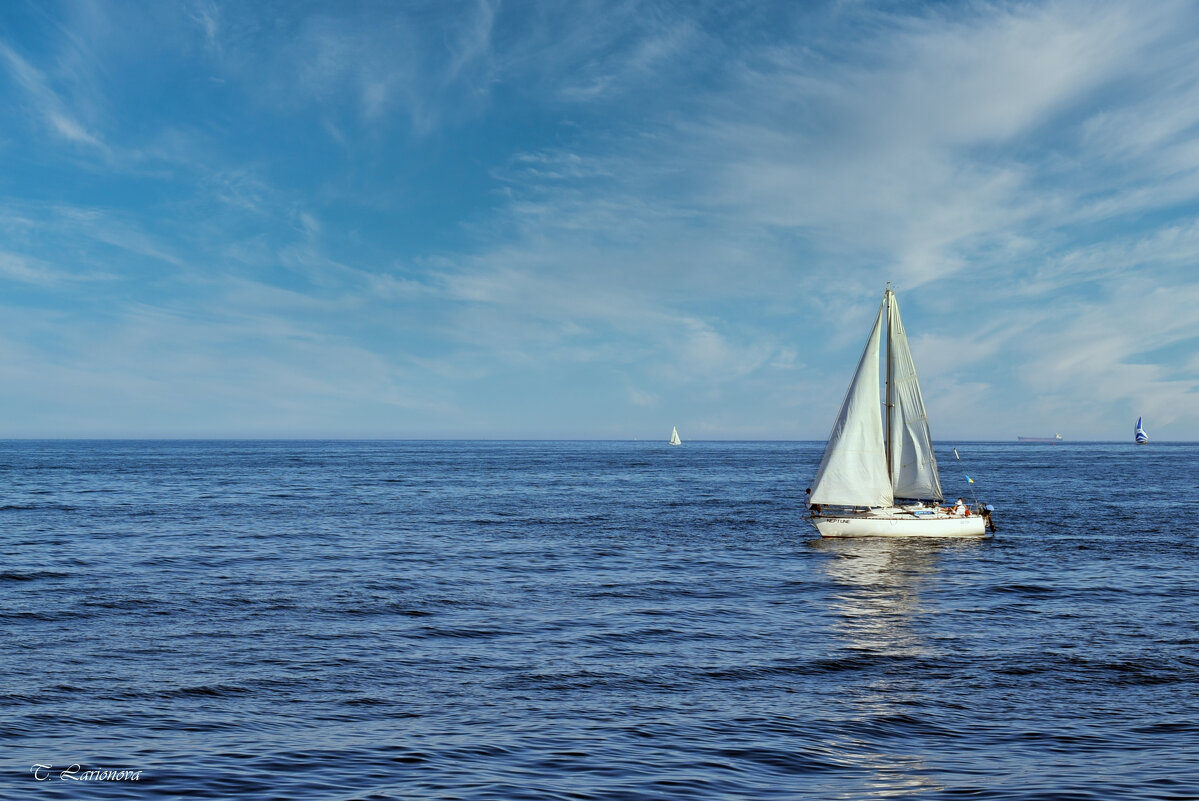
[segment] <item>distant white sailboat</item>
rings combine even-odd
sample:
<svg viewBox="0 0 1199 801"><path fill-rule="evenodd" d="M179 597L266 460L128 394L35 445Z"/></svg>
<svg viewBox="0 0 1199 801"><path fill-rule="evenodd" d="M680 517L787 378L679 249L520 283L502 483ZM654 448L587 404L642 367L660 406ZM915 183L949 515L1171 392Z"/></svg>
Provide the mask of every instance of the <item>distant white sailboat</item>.
<svg viewBox="0 0 1199 801"><path fill-rule="evenodd" d="M672 427L672 432L668 445L681 445L681 440L677 431L677 427Z"/></svg>
<svg viewBox="0 0 1199 801"><path fill-rule="evenodd" d="M1142 425L1142 418L1139 417L1134 432L1134 439L1137 445L1143 445L1149 443L1149 438Z"/></svg>
<svg viewBox="0 0 1199 801"><path fill-rule="evenodd" d="M831 433L809 499L812 522L823 537L885 536L896 537L984 537L990 520L988 508L981 505L973 512L962 504L955 513L937 504L943 497L929 426L906 334L901 321L896 298L888 285L871 333ZM880 398L880 348L883 329L887 329L885 395ZM899 499L916 501L911 504L897 505Z"/></svg>

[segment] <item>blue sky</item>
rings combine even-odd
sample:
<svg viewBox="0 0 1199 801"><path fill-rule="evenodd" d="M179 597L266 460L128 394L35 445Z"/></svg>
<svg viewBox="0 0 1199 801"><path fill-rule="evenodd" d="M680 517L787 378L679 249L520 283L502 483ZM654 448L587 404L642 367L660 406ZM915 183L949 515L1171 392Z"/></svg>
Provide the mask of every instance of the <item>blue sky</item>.
<svg viewBox="0 0 1199 801"><path fill-rule="evenodd" d="M0 7L0 436L661 438L676 424L684 438L822 439L827 435L888 280L898 292L936 440L993 439L1060 432L1069 439L1129 439L1138 414L1155 439L1199 440L1199 11L1192 3L586 2L17 2Z"/></svg>

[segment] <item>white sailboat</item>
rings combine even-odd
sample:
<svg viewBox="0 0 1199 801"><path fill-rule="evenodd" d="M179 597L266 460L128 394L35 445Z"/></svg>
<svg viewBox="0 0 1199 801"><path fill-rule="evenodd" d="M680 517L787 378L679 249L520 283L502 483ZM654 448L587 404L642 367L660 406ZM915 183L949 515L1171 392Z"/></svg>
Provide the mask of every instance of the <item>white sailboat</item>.
<svg viewBox="0 0 1199 801"><path fill-rule="evenodd" d="M1149 438L1142 425L1142 418L1139 417L1136 426L1134 433L1134 439L1137 445L1144 445L1149 442Z"/></svg>
<svg viewBox="0 0 1199 801"><path fill-rule="evenodd" d="M877 317L831 433L809 499L812 522L823 537L885 536L898 537L984 537L989 523L988 510L981 504L975 511L963 506L956 513L939 505L943 497L927 416L896 298L888 285ZM881 345L884 327L887 333L885 350L886 388L880 387Z"/></svg>
<svg viewBox="0 0 1199 801"><path fill-rule="evenodd" d="M672 427L672 433L668 445L681 445L681 439L680 439L677 431L677 427Z"/></svg>

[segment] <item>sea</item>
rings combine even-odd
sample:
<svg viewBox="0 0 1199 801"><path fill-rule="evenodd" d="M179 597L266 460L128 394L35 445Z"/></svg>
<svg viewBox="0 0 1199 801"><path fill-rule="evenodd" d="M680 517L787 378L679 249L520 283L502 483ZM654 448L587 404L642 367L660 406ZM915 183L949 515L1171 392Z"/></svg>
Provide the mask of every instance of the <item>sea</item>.
<svg viewBox="0 0 1199 801"><path fill-rule="evenodd" d="M821 540L805 518L804 493L819 464L823 443L587 441L0 441L0 797L11 799L632 799L1199 799L1199 444L938 442L945 494L994 505L997 534L983 541Z"/></svg>

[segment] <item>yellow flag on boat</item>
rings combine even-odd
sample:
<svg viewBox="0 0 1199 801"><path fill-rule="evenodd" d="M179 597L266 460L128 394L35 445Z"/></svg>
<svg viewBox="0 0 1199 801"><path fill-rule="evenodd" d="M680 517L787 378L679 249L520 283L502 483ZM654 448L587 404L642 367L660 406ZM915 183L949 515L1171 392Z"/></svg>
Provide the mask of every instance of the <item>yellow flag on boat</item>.
<svg viewBox="0 0 1199 801"><path fill-rule="evenodd" d="M969 483L973 484L974 482L972 478L967 475L966 477L968 482Z"/></svg>

